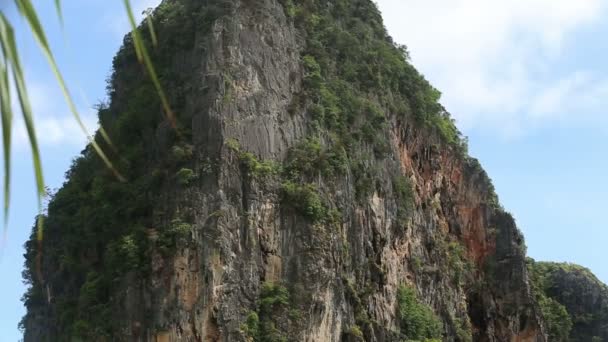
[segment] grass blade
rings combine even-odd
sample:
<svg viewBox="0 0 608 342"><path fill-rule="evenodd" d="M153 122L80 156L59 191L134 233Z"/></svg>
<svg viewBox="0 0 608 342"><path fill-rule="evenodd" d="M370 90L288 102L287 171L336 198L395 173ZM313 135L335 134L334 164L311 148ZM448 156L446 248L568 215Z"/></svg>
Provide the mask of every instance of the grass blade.
<svg viewBox="0 0 608 342"><path fill-rule="evenodd" d="M154 47L158 46L158 42L152 19L152 11L150 10L148 10L143 12L146 16L146 20L152 41Z"/></svg>
<svg viewBox="0 0 608 342"><path fill-rule="evenodd" d="M62 26L63 26L64 20L63 22L63 17L61 5L61 0L55 0L55 6L57 14L57 15Z"/></svg>
<svg viewBox="0 0 608 342"><path fill-rule="evenodd" d="M94 139L89 133L78 112L61 73L60 72L50 48L43 29L34 8L29 0L16 0L17 5L20 12L25 18L29 25L32 32L48 62L58 83L70 110L70 111L77 122L80 128L86 136L98 155L106 165L107 167L111 169L117 178L122 181L125 181L124 177L116 170L109 159Z"/></svg>
<svg viewBox="0 0 608 342"><path fill-rule="evenodd" d="M133 13L131 5L129 0L124 0L124 4L132 31L131 33L134 44L135 49L137 58L140 63L143 63L143 57L142 52L140 46L141 40L137 31L137 26L134 14Z"/></svg>
<svg viewBox="0 0 608 342"><path fill-rule="evenodd" d="M101 124L100 123L98 130L98 131L104 139L108 144L108 145L115 153L119 153L118 152L117 148L113 145L110 138L108 134Z"/></svg>
<svg viewBox="0 0 608 342"><path fill-rule="evenodd" d="M11 163L11 143L12 121L13 114L12 114L10 90L8 72L3 52L2 60L0 60L0 105L2 128L4 160L4 210L4 230L6 234L9 213L10 193Z"/></svg>
<svg viewBox="0 0 608 342"><path fill-rule="evenodd" d="M144 43L137 28L137 24L130 4L130 0L124 0L124 3L132 30L131 32L136 53L139 61L144 64L158 94L162 104L163 108L168 119L173 128L176 128L176 122L174 114L170 108L167 98L162 88L154 67Z"/></svg>
<svg viewBox="0 0 608 342"><path fill-rule="evenodd" d="M0 12L0 37L2 50L7 68L10 64L10 69L15 84L21 110L30 142L35 175L39 209L42 210L42 200L45 188L42 170L40 154L34 127L31 107L26 87L15 40L14 30L4 15ZM5 165L7 156L5 155ZM3 112L3 121L4 119L4 110Z"/></svg>

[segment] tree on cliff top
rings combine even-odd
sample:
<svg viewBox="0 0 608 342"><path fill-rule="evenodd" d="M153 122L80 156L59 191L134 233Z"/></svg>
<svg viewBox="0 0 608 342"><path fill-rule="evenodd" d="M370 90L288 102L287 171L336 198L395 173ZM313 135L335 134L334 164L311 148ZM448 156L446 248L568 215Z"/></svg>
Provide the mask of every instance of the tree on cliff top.
<svg viewBox="0 0 608 342"><path fill-rule="evenodd" d="M4 210L5 230L7 225L10 202L11 170L11 142L13 130L13 108L12 95L16 92L18 105L23 118L31 148L39 210L42 210L42 201L45 194L45 185L34 119L29 97L28 90L12 23L0 9L0 105L4 170ZM111 169L117 178L123 180L122 176L112 163L94 137L88 132L77 110L69 90L56 61L45 33L45 29L40 21L36 10L30 0L13 0L18 12L28 25L60 87L74 119L88 139L91 145L107 167ZM137 24L131 7L130 0L122 0L132 29L131 33L138 60L145 67L150 78L161 101L165 113L170 122L174 124L174 115L170 107L155 71L147 49L137 28ZM156 37L151 19L153 11L149 10L144 12L153 43L156 44ZM63 25L61 0L54 0L57 15ZM101 126L99 133L102 139L111 147L112 143ZM38 220L38 239L42 239L42 220Z"/></svg>

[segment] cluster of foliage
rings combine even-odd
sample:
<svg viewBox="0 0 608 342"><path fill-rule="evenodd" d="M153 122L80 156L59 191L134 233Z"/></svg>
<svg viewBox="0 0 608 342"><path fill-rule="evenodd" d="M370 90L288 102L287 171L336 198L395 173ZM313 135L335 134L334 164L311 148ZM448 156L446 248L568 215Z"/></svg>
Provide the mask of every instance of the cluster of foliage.
<svg viewBox="0 0 608 342"><path fill-rule="evenodd" d="M346 336L347 336L349 341L364 341L364 335L361 329L358 325L353 325L348 328L344 334Z"/></svg>
<svg viewBox="0 0 608 342"><path fill-rule="evenodd" d="M589 269L574 264L566 263L538 262L528 258L527 264L534 294L544 319L548 332L550 341L600 341L608 337L605 324L608 320L608 287L596 278Z"/></svg>
<svg viewBox="0 0 608 342"><path fill-rule="evenodd" d="M414 197L412 186L410 180L402 175L399 175L393 178L393 187L395 199L397 202L397 219L403 224L406 219L409 218L410 214L413 209Z"/></svg>
<svg viewBox="0 0 608 342"><path fill-rule="evenodd" d="M186 243L190 241L190 239L192 232L192 225L188 223L184 222L180 219L173 219L168 228L164 229L161 233L158 239L157 244L161 252L168 254L174 252L177 247Z"/></svg>
<svg viewBox="0 0 608 342"><path fill-rule="evenodd" d="M473 270L473 266L470 260L467 258L466 253L464 246L461 243L454 241L449 242L444 250L444 252L447 258L447 268L449 271L455 284L459 286L464 284L466 277L470 276Z"/></svg>
<svg viewBox="0 0 608 342"><path fill-rule="evenodd" d="M409 341L440 341L443 331L443 326L441 322L429 306L421 302L418 298L414 288L407 286L401 286L398 291L397 297L398 305L398 316L401 322L401 332L406 335Z"/></svg>
<svg viewBox="0 0 608 342"><path fill-rule="evenodd" d="M462 288L463 285L470 283L475 267L473 263L467 255L465 246L461 242L453 240L447 235L443 233L438 233L429 243L429 248L434 252L433 257L438 261L439 271L443 274L449 277L454 286ZM415 272L423 271L422 262L419 257L414 257L410 262ZM484 270L486 274L493 274L494 270L489 268L495 267L492 257L487 257L486 264Z"/></svg>
<svg viewBox="0 0 608 342"><path fill-rule="evenodd" d="M326 206L323 202L314 185L310 184L300 185L290 181L283 183L282 188L284 197L286 202L289 203L304 216L309 218L313 222L319 222L326 217L328 210Z"/></svg>
<svg viewBox="0 0 608 342"><path fill-rule="evenodd" d="M255 177L263 177L271 175L275 175L279 173L280 169L278 165L271 161L259 161L252 153L248 152L243 152L240 157L243 164L247 169L249 173Z"/></svg>
<svg viewBox="0 0 608 342"><path fill-rule="evenodd" d="M465 172L478 182L476 183L482 184L486 190L487 196L488 205L496 209L502 210L504 211L499 202L498 196L495 191L495 188L490 178L487 173L482 167L478 159L471 157L465 157Z"/></svg>
<svg viewBox="0 0 608 342"><path fill-rule="evenodd" d="M548 335L551 341L569 341L569 336L572 326L572 321L565 307L555 300L542 294L536 295L537 302L539 305L546 324Z"/></svg>
<svg viewBox="0 0 608 342"><path fill-rule="evenodd" d="M405 47L396 45L387 34L377 7L370 1L363 0L317 1L307 0L298 2L294 5L293 1L283 0L287 15L292 18L296 26L302 28L307 34L307 50L302 62L307 72L304 80L310 96L315 100L310 112L319 124L340 133L346 146L361 138L373 144L380 154L387 140L378 131L386 123L385 110L395 115L414 117L417 122L437 131L445 142L461 147L466 145L449 115L439 103L440 93L427 82L411 64Z"/></svg>
<svg viewBox="0 0 608 342"><path fill-rule="evenodd" d="M291 308L290 295L287 289L283 286L273 283L268 282L263 285L261 291L257 310L249 313L246 320L241 329L248 338L254 342L286 342L288 339L288 331L289 321L292 317L297 315L298 310Z"/></svg>
<svg viewBox="0 0 608 342"><path fill-rule="evenodd" d="M453 318L453 324L455 328L456 336L460 342L473 342L473 337L472 326L470 321L468 317L465 319Z"/></svg>
<svg viewBox="0 0 608 342"><path fill-rule="evenodd" d="M188 144L182 146L178 145L174 145L171 150L171 154L172 158L175 163L183 163L187 162L191 160L193 156L193 146L191 145L186 145Z"/></svg>
<svg viewBox="0 0 608 342"><path fill-rule="evenodd" d="M356 325L350 328L355 328L355 332L362 329L365 331L371 330L372 326L372 322L367 311L367 303L371 289L369 286L362 287L360 291L357 291L356 286L351 279L343 278L343 282L345 289L345 296L353 306L354 310ZM351 336L353 334L348 333L346 334Z"/></svg>
<svg viewBox="0 0 608 342"><path fill-rule="evenodd" d="M160 100L152 82L138 63L131 36L127 36L113 63L114 73L107 87L110 103L97 105L99 119L109 139L104 139L100 131L94 138L110 154L114 169L108 169L90 144L74 161L63 185L50 199L44 221L44 239L39 243L34 233L26 244L24 280L30 287L23 299L28 311L22 325L29 319L35 319L36 312L45 306L49 295L54 300L57 318L55 332L71 340L112 340L120 325L116 309L120 297L121 281L127 273L145 277L150 271L151 252L155 250L170 252L180 243L188 240L191 228L189 224L172 218L173 212L157 212L162 189L177 183L187 186L197 177L192 168L192 150L189 118L184 115L179 101L187 73L175 71L171 57L173 49L191 47L194 43L192 25L206 25L198 18L208 16L216 10L197 5L198 15L184 14L188 11L180 1L165 1L151 15L158 33L159 46L152 54L156 71L166 89L171 89L167 96L178 105L172 108L177 115L176 129L167 132L166 146L159 146L155 134L159 127L167 124ZM152 45L148 29L145 25L139 28L147 44ZM150 238L150 229L157 231L159 239ZM159 156L159 149L170 151L166 156ZM117 172L127 181L118 179Z"/></svg>
<svg viewBox="0 0 608 342"><path fill-rule="evenodd" d="M308 138L301 142L289 151L288 158L286 162L285 169L286 177L292 179L298 179L303 176L312 179L317 176L327 178L331 178L345 173L348 166L348 160L345 149L337 143L329 147L324 146L318 139L312 138Z"/></svg>
<svg viewBox="0 0 608 342"><path fill-rule="evenodd" d="M280 165L272 161L264 160L260 161L257 157L250 152L242 151L239 142L234 139L228 139L225 145L239 157L241 164L249 175L259 178L271 176L278 177L282 180L281 189L283 203L293 208L299 214L305 217L315 224L331 224L340 221L340 214L338 210L331 209L327 201L323 199L320 192L315 184L306 180L317 177L331 177L342 173L346 171L347 160L344 151L337 148L327 149L318 140L310 138L304 140L289 151L289 156L284 164Z"/></svg>
<svg viewBox="0 0 608 342"><path fill-rule="evenodd" d="M350 164L350 168L353 175L353 180L355 191L356 199L359 201L364 201L371 196L374 191L376 187L376 175L378 171L373 163L367 160L352 160Z"/></svg>
<svg viewBox="0 0 608 342"><path fill-rule="evenodd" d="M550 286L550 282L548 269L542 264L536 264L533 260L528 260L528 268L532 282L532 286L535 297L544 319L550 340L559 342L564 341L569 341L569 337L572 327L572 320L564 305L546 295L546 287Z"/></svg>
<svg viewBox="0 0 608 342"><path fill-rule="evenodd" d="M295 26L305 33L306 46L302 59L304 74L304 95L298 99L305 99L299 106L308 112L311 121L309 136L291 150L285 168L287 200L295 198L289 194L297 194L309 199L304 212L319 221L322 210L313 210L318 202L312 188L324 180L351 173L357 201L365 202L374 191L382 190L380 184L388 182L378 178L380 173L375 167L378 158L384 158L392 151L388 139L389 117L407 120L412 117L421 125L434 126L446 143L460 145L460 137L448 115L438 103L439 94L409 63L407 53L403 47L395 45L387 34L376 6L370 1L294 1L284 0L282 4L288 17L292 20ZM404 177L397 177L393 188L398 206L399 223L404 224L412 211L413 197L410 183Z"/></svg>
<svg viewBox="0 0 608 342"><path fill-rule="evenodd" d="M176 177L177 183L181 185L188 185L196 178L196 174L195 173L192 169L188 168L182 168L177 171L175 175Z"/></svg>
<svg viewBox="0 0 608 342"><path fill-rule="evenodd" d="M313 223L322 223L331 226L341 222L341 215L338 209L331 209L325 200L323 200L313 184L300 184L289 181L285 181L282 185L283 201L298 211L297 212L307 218Z"/></svg>
<svg viewBox="0 0 608 342"><path fill-rule="evenodd" d="M269 176L274 176L280 174L282 168L278 164L272 161L264 160L260 161L253 153L242 150L238 141L234 139L228 139L226 142L226 146L235 153L239 157L241 164L247 172L250 175L256 178L263 178Z"/></svg>

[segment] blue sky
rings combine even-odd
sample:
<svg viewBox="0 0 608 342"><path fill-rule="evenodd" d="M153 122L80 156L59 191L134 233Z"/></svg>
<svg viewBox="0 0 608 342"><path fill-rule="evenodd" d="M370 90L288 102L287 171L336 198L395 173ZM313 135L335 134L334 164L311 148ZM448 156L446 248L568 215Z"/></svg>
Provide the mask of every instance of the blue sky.
<svg viewBox="0 0 608 342"><path fill-rule="evenodd" d="M501 1L475 0L379 0L379 7L384 12L386 26L397 42L407 45L414 63L443 94L443 103L457 120L460 128L469 138L471 155L479 158L493 180L504 207L513 213L526 238L529 255L540 260L571 261L591 268L604 282L608 282L605 247L608 240L603 214L608 201L607 159L608 119L603 109L608 107L608 46L599 38L608 35L608 22L600 20L608 14L608 2L599 0L523 0ZM94 0L64 1L65 29L61 31L51 1L35 1L49 30L49 38L81 112L90 128L94 130L96 119L91 106L105 97L105 80L110 73L111 61L128 29L128 24L120 1ZM17 33L37 121L37 128L41 143L46 181L52 189L59 187L72 159L84 147L85 138L69 115L50 72L24 26L17 20ZM17 132L14 140L13 193L9 226L0 261L0 304L0 341L16 341L21 337L16 325L24 312L20 300L24 287L21 282L23 244L29 234L37 209L29 151L21 123L17 121ZM158 0L132 0L137 13L156 4ZM12 8L0 6L13 19L17 18Z"/></svg>

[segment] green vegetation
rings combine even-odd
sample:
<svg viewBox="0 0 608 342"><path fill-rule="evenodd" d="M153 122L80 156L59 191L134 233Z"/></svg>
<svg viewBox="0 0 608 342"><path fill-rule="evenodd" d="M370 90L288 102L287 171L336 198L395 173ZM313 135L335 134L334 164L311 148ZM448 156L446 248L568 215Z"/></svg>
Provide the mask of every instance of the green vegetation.
<svg viewBox="0 0 608 342"><path fill-rule="evenodd" d="M363 333L358 325L354 325L350 327L349 328L345 333L348 336L354 341L364 341L364 337Z"/></svg>
<svg viewBox="0 0 608 342"><path fill-rule="evenodd" d="M228 138L225 142L225 144L228 148L234 152L239 153L240 153L240 144L237 139L232 138Z"/></svg>
<svg viewBox="0 0 608 342"><path fill-rule="evenodd" d="M252 153L246 152L241 152L240 155L241 163L245 166L249 173L255 177L263 177L280 174L280 166L272 161L259 161Z"/></svg>
<svg viewBox="0 0 608 342"><path fill-rule="evenodd" d="M432 249L435 253L435 257L439 262L439 269L441 273L449 276L454 286L460 287L470 283L475 266L467 256L465 247L461 242L452 240L447 234L439 233L434 238ZM495 265L494 257L487 257L484 272L489 275L493 274Z"/></svg>
<svg viewBox="0 0 608 342"><path fill-rule="evenodd" d="M281 2L284 8L286 14L289 18L293 18L295 16L296 12L296 8L292 0L283 0L279 1Z"/></svg>
<svg viewBox="0 0 608 342"><path fill-rule="evenodd" d="M4 14L4 10L0 10L0 109L3 143L4 183L4 218L8 217L10 202L11 168L11 140L14 114L11 100L14 91L17 95L19 107L21 112L32 151L32 158L39 210L42 210L42 201L46 191L39 148L34 123L34 117L29 97L15 32L10 19ZM23 19L32 34L56 79L71 113L82 132L89 139L90 147L95 151L106 167L112 170L117 178L123 178L114 167L99 143L91 137L83 122L61 72L58 66L46 35L45 29L31 0L14 0L18 15ZM149 80L156 85L157 95L163 100L164 108L168 117L172 116L169 106L149 58L138 58L146 67L149 76ZM148 50L137 33L129 0L124 0L125 8L133 29L133 38L140 57L148 56ZM58 17L63 23L61 0L55 0L55 6ZM37 239L41 240L43 236L42 227L43 220L39 220ZM107 141L107 135L102 137Z"/></svg>
<svg viewBox="0 0 608 342"><path fill-rule="evenodd" d="M301 215L306 217L314 223L320 223L328 217L328 208L321 198L314 185L310 184L301 185L290 181L287 181L282 184L282 190L285 203L287 203L299 212Z"/></svg>
<svg viewBox="0 0 608 342"><path fill-rule="evenodd" d="M608 287L596 278L588 269L578 265L567 263L537 262L528 258L527 264L533 291L545 322L548 332L550 341L589 341L606 339L608 335L605 329L605 323L608 319Z"/></svg>
<svg viewBox="0 0 608 342"><path fill-rule="evenodd" d="M228 104L232 101L233 97L233 92L234 90L232 77L229 74L225 73L223 74L224 78L224 93L222 99L222 103L224 104Z"/></svg>
<svg viewBox="0 0 608 342"><path fill-rule="evenodd" d="M555 300L544 295L541 294L536 297L546 324L546 326L550 340L559 342L562 341L569 341L569 337L572 326L572 321L565 307Z"/></svg>
<svg viewBox="0 0 608 342"><path fill-rule="evenodd" d="M336 146L330 149L325 148L317 139L306 139L290 150L287 160L282 166L272 161L261 161L249 152L242 151L239 142L234 139L227 139L226 146L237 155L245 171L254 177L261 179L268 177L280 177L281 182L282 203L294 209L300 215L305 217L315 224L333 224L339 222L341 213L336 209L330 209L328 204L323 198L316 185L305 181L307 179L314 179L318 176L331 177L342 173L346 171L347 164L345 152Z"/></svg>
<svg viewBox="0 0 608 342"><path fill-rule="evenodd" d="M259 317L256 312L250 312L246 319L245 323L241 327L242 332L251 339L256 342L260 340L260 329L259 331L260 324Z"/></svg>
<svg viewBox="0 0 608 342"><path fill-rule="evenodd" d="M184 185L188 185L196 178L196 174L195 173L192 169L186 168L182 168L176 173L176 177L178 184Z"/></svg>
<svg viewBox="0 0 608 342"><path fill-rule="evenodd" d="M449 115L438 102L440 95L409 62L407 52L403 46L395 45L386 34L379 11L373 3L366 1L339 1L329 7L323 2L303 1L294 7L293 3L284 1L284 7L297 26L307 33L307 47L302 62L306 72L304 80L308 93L313 99L312 114L321 126L339 133L348 147L355 139L365 137L365 141L380 149L386 140L379 133L385 122L384 111L389 110L393 114L405 116L412 115L419 123L437 131L446 143L461 147L464 142ZM378 97L378 101L370 101L371 93Z"/></svg>
<svg viewBox="0 0 608 342"><path fill-rule="evenodd" d="M397 202L398 211L397 212L397 217L401 225L405 224L411 213L414 208L414 196L412 186L410 180L402 175L397 175L399 176L394 177L392 182L395 199Z"/></svg>
<svg viewBox="0 0 608 342"><path fill-rule="evenodd" d="M475 175L479 183L483 185L486 190L487 198L487 203L490 207L504 211L499 202L499 200L492 182L490 178L479 162L477 158L467 157L465 159L465 172L470 174Z"/></svg>
<svg viewBox="0 0 608 342"><path fill-rule="evenodd" d="M261 290L258 306L258 309L254 312L250 312L241 328L243 333L254 342L284 342L288 341L288 329L290 312L293 313L296 309L290 309L290 296L288 290L284 287L280 285L272 283L265 283Z"/></svg>
<svg viewBox="0 0 608 342"><path fill-rule="evenodd" d="M161 232L158 239L158 245L161 251L166 254L170 252L174 252L177 246L187 243L190 239L192 232L192 225L183 221L179 219L174 219L168 227Z"/></svg>
<svg viewBox="0 0 608 342"><path fill-rule="evenodd" d="M420 302L417 296L414 288L407 286L401 286L398 291L397 299L398 303L398 316L401 321L401 332L406 335L409 340L420 340L425 341L428 339L436 339L439 341L443 332L443 327L441 322L433 312L430 307Z"/></svg>
<svg viewBox="0 0 608 342"><path fill-rule="evenodd" d="M572 327L572 320L565 307L554 299L547 296L545 291L548 286L551 286L549 275L550 271L547 264L538 264L531 260L528 260L528 268L531 272L530 275L532 282L532 288L546 325L548 336L551 341L570 341L569 337Z"/></svg>
<svg viewBox="0 0 608 342"><path fill-rule="evenodd" d="M342 279L344 286L346 299L350 302L354 309L355 322L358 328L368 331L372 326L372 322L367 311L366 306L371 290L370 286L361 286L360 291L357 291L357 285L350 279L343 277Z"/></svg>
<svg viewBox="0 0 608 342"><path fill-rule="evenodd" d="M304 71L304 96L299 97L297 106L307 111L311 120L310 135L290 150L283 172L283 186L284 200L314 222L322 221L326 210L320 195L311 184L317 183L352 172L357 200L363 203L381 186L382 180L377 178L376 159L386 157L391 151L387 133L389 117L404 120L413 117L418 124L435 133L446 143L466 154L466 142L461 136L449 115L438 102L440 95L409 63L407 52L404 47L395 45L386 33L379 13L375 5L367 1L337 1L330 6L324 1L317 2L309 1L295 2L283 0L282 4L287 15L299 29L306 33L306 47L301 61ZM404 225L413 210L413 193L408 178L398 176L393 180L394 192L397 203L399 224Z"/></svg>
<svg viewBox="0 0 608 342"><path fill-rule="evenodd" d="M182 163L187 162L191 160L193 156L193 146L191 145L186 144L182 146L177 145L173 146L171 150L173 160L177 163Z"/></svg>
<svg viewBox="0 0 608 342"><path fill-rule="evenodd" d="M289 293L287 289L283 286L273 283L265 283L262 287L260 298L260 312L263 314L270 314L276 307L281 306L285 306L289 304Z"/></svg>
<svg viewBox="0 0 608 342"><path fill-rule="evenodd" d="M313 180L315 176L322 176L328 178L344 174L347 170L348 162L345 150L340 146L336 144L330 147L325 147L318 139L310 138L303 141L290 150L285 169L286 177L290 179L298 179L302 177L306 177Z"/></svg>
<svg viewBox="0 0 608 342"><path fill-rule="evenodd" d="M460 342L473 342L473 336L471 323L468 318L465 319L454 318L453 322L456 330L456 336Z"/></svg>
<svg viewBox="0 0 608 342"><path fill-rule="evenodd" d="M460 242L452 241L447 244L447 252L446 254L448 262L448 269L450 273L455 284L459 286L463 284L466 277L469 277L473 270L473 266L466 256L466 251L463 245Z"/></svg>
<svg viewBox="0 0 608 342"><path fill-rule="evenodd" d="M356 197L358 201L362 202L369 198L373 193L375 189L376 177L377 171L373 165L368 161L358 160L353 160L350 165L353 176L353 180L354 184Z"/></svg>
<svg viewBox="0 0 608 342"><path fill-rule="evenodd" d="M134 234L129 234L109 244L107 249L106 256L109 265L112 266L112 270L118 274L121 274L128 271L135 270L140 266L140 247L137 243Z"/></svg>
<svg viewBox="0 0 608 342"><path fill-rule="evenodd" d="M423 267L423 262L421 258L417 256L412 256L409 262L410 266L414 273L418 273L422 271L424 266Z"/></svg>
<svg viewBox="0 0 608 342"><path fill-rule="evenodd" d="M225 143L228 148L235 153L236 153L240 160L241 164L250 175L254 177L260 178L277 175L282 171L280 165L272 161L260 161L254 154L242 150L239 143L236 139L228 138Z"/></svg>
<svg viewBox="0 0 608 342"><path fill-rule="evenodd" d="M37 223L44 219L45 234L42 251L34 230L26 246L24 279L30 287L23 300L29 311L24 320L34 317L47 303L47 294L37 269L44 275L44 281L52 291L57 334L71 340L113 340L122 323L115 312L124 290L124 277L128 274L138 277L146 277L150 272L152 252L159 251L165 256L169 256L179 244L189 241L190 231L188 224L175 219L174 208L160 208L161 191L178 183L186 186L196 178L193 162L194 148L191 141L190 124L191 120L180 111L175 112L175 129L167 129L161 146L152 141L158 128L169 123L155 84L146 70L138 64L136 42L128 36L113 62L114 71L107 88L110 100L97 106L99 120L105 130L94 137L97 146L111 152L108 156L113 162L114 169L106 167L106 162L93 145L87 146L73 162L62 188L50 197L46 215L37 218ZM200 17L212 13L199 5L200 13L184 15L181 2L164 2L152 15L154 26L162 31L158 36L159 43L176 44L186 48L194 44L194 40L171 31L183 28L193 34L192 25ZM188 73L176 71L171 60L173 46L160 46L151 53L158 77L169 90L166 97L179 103L183 84L188 84ZM140 27L141 37L146 45L151 44L151 37L146 27ZM196 25L211 25L211 21L205 24L201 21ZM44 258L42 266L39 261L41 254ZM111 147L104 134L113 142ZM117 170L124 179L116 177Z"/></svg>

